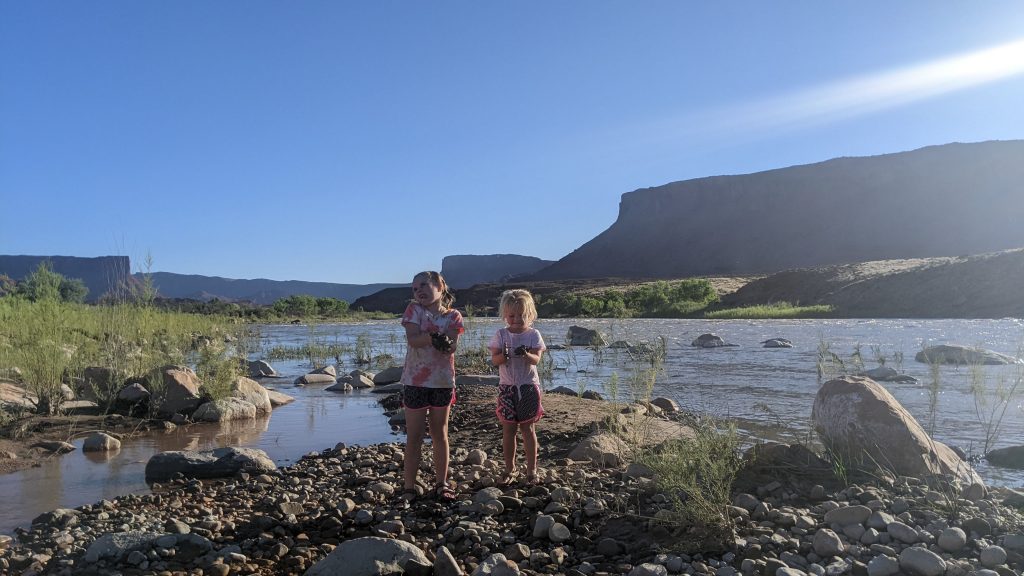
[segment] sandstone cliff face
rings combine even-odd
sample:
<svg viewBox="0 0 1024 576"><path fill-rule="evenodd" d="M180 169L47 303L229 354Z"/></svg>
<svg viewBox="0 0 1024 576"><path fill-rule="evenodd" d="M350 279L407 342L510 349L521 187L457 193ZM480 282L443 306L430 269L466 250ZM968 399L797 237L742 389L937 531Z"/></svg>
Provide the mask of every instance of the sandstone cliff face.
<svg viewBox="0 0 1024 576"><path fill-rule="evenodd" d="M443 257L441 272L449 286L456 288L466 288L480 283L495 282L501 282L516 276L535 273L553 262L534 257L511 254L496 254L494 255L455 255Z"/></svg>
<svg viewBox="0 0 1024 576"><path fill-rule="evenodd" d="M746 175L700 178L623 194L618 219L609 229L530 278L547 279L602 277L673 278L702 275L764 274L786 269L875 260L974 254L1024 246L1024 203L1020 200L1024 179L1024 140L935 146L907 152L870 157L846 158Z"/></svg>

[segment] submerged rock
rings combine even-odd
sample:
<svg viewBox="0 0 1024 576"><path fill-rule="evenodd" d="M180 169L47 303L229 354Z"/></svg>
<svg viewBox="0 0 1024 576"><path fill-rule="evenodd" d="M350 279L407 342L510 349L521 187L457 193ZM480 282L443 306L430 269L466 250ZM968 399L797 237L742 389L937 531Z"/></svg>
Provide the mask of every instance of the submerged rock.
<svg viewBox="0 0 1024 576"><path fill-rule="evenodd" d="M1022 363L1021 359L988 350L958 345L938 345L926 348L915 355L915 360L924 363L956 364L961 365L1001 365Z"/></svg>
<svg viewBox="0 0 1024 576"><path fill-rule="evenodd" d="M1020 469L1024 469L1024 446L1019 445L992 450L986 454L986 460L993 465L1007 468Z"/></svg>
<svg viewBox="0 0 1024 576"><path fill-rule="evenodd" d="M569 328L566 337L567 343L572 346L600 346L605 344L605 338L596 330L574 325Z"/></svg>

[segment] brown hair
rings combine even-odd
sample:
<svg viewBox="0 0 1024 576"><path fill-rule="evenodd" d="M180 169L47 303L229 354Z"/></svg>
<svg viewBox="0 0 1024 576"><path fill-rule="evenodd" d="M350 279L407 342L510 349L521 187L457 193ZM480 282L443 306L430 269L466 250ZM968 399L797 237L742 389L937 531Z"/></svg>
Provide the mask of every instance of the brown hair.
<svg viewBox="0 0 1024 576"><path fill-rule="evenodd" d="M533 297L529 291L524 289L513 289L504 291L501 296L498 313L499 317L504 318L506 312L513 306L521 306L524 323L529 327L538 317Z"/></svg>
<svg viewBox="0 0 1024 576"><path fill-rule="evenodd" d="M451 309L455 299L453 292L448 287L443 277L439 272L433 271L425 271L417 273L414 277L414 281L418 278L425 277L433 284L439 288L441 292L440 302L442 309L446 310Z"/></svg>

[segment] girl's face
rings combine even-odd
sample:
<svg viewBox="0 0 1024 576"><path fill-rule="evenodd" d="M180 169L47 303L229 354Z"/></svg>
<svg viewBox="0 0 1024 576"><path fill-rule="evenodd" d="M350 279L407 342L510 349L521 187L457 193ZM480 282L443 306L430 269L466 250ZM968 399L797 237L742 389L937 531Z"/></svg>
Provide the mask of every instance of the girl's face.
<svg viewBox="0 0 1024 576"><path fill-rule="evenodd" d="M523 331L527 328L523 313L523 307L520 305L511 305L506 308L505 313L503 318L509 330L514 333L519 333Z"/></svg>
<svg viewBox="0 0 1024 576"><path fill-rule="evenodd" d="M419 276L414 279L412 287L413 291L413 298L416 302L425 307L429 307L439 302L442 295L440 287L430 281L429 277L425 276Z"/></svg>

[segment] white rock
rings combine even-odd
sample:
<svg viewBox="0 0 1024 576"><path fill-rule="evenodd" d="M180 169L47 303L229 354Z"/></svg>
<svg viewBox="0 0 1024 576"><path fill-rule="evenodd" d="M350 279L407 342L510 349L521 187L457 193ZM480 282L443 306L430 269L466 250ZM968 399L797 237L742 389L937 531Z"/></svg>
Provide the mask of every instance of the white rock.
<svg viewBox="0 0 1024 576"><path fill-rule="evenodd" d="M668 571L666 567L659 564L647 563L643 563L636 566L627 574L630 576L668 576Z"/></svg>

